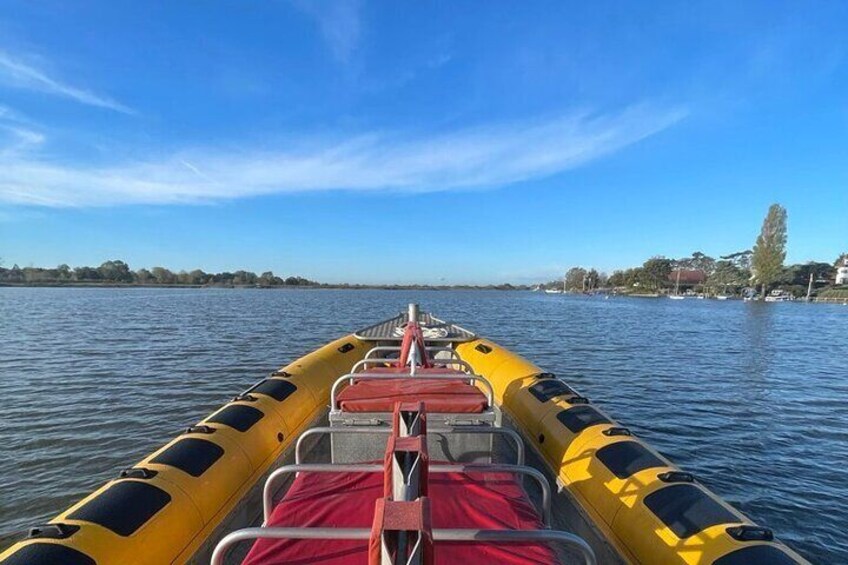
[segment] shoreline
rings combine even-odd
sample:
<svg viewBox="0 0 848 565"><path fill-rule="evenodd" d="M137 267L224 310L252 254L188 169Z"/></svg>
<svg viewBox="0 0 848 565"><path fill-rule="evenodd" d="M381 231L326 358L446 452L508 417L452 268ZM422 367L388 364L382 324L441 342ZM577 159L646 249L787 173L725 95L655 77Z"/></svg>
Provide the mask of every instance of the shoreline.
<svg viewBox="0 0 848 565"><path fill-rule="evenodd" d="M0 287L29 288L167 288L240 290L244 289L255 290L398 290L482 290L505 291L531 291L530 287L524 286L502 285L488 285L484 286L470 285L376 285L354 284L286 285L224 285L174 284L116 283L74 282L18 283L0 282Z"/></svg>

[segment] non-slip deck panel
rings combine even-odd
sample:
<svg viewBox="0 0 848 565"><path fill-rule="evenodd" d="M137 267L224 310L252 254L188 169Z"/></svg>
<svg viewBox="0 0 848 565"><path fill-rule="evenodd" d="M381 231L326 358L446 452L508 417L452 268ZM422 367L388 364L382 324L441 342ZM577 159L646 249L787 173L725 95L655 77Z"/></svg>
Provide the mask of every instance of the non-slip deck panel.
<svg viewBox="0 0 848 565"><path fill-rule="evenodd" d="M35 543L24 547L2 561L2 565L96 565L95 560L74 548L56 544L44 543Z"/></svg>
<svg viewBox="0 0 848 565"><path fill-rule="evenodd" d="M608 419L591 406L580 405L573 408L563 410L557 414L557 419L573 433L579 433L589 427L594 425L610 423Z"/></svg>
<svg viewBox="0 0 848 565"><path fill-rule="evenodd" d="M420 312L418 321L424 332L424 339L428 342L463 342L472 340L476 337L475 334L465 329L434 317L428 313ZM402 313L397 316L357 331L354 336L359 339L366 341L402 341L403 331L409 320L408 313Z"/></svg>
<svg viewBox="0 0 848 565"><path fill-rule="evenodd" d="M596 454L597 458L619 479L625 479L642 470L654 467L661 467L666 464L642 445L634 441L624 441L605 446L599 449Z"/></svg>
<svg viewBox="0 0 848 565"><path fill-rule="evenodd" d="M171 496L163 490L153 485L136 481L121 481L115 483L110 487L68 516L68 519L89 521L100 525L122 536L128 536L132 534L171 501Z"/></svg>
<svg viewBox="0 0 848 565"><path fill-rule="evenodd" d="M289 381L278 379L266 379L252 388L249 392L254 392L264 394L271 397L280 402L287 398L297 390L297 386Z"/></svg>
<svg viewBox="0 0 848 565"><path fill-rule="evenodd" d="M545 379L529 387L529 391L535 398L541 402L545 402L556 396L567 395L576 395L576 392L564 382L556 379Z"/></svg>
<svg viewBox="0 0 848 565"><path fill-rule="evenodd" d="M208 419L207 422L220 424L229 426L240 432L246 432L264 416L264 413L260 410L249 406L233 404L226 407L222 410Z"/></svg>
<svg viewBox="0 0 848 565"><path fill-rule="evenodd" d="M691 484L676 484L664 488L652 493L645 498L644 503L655 515L681 539L687 538L713 525L727 523L738 522L739 518L732 513L696 486Z"/></svg>
<svg viewBox="0 0 848 565"><path fill-rule="evenodd" d="M797 562L778 547L767 545L757 545L737 550L722 557L714 561L712 565L793 565Z"/></svg>
<svg viewBox="0 0 848 565"><path fill-rule="evenodd" d="M199 477L224 454L224 449L212 442L196 438L186 438L175 443L151 460L151 463L169 465L185 472L195 477Z"/></svg>

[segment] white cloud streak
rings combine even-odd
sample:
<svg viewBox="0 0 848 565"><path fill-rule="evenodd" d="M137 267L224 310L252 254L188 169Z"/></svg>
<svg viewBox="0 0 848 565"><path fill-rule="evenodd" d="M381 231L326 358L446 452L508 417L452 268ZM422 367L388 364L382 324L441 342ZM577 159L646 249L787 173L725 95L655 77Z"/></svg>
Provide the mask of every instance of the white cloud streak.
<svg viewBox="0 0 848 565"><path fill-rule="evenodd" d="M136 204L204 203L261 195L332 190L422 192L495 187L549 176L586 164L672 126L687 115L684 109L655 110L645 106L635 106L613 115L574 114L543 121L505 123L416 138L374 134L271 151L216 151L204 149L181 151L166 158L96 167L64 164L43 157L36 146L28 153L0 154L0 202L25 205L62 206L94 206Z"/></svg>
<svg viewBox="0 0 848 565"><path fill-rule="evenodd" d="M70 99L86 105L103 108L127 114L135 114L132 109L110 98L96 94L84 89L69 85L49 76L45 72L26 63L4 51L0 51L0 82L10 87L38 91Z"/></svg>
<svg viewBox="0 0 848 565"><path fill-rule="evenodd" d="M360 14L361 2L357 0L301 0L294 3L297 7L316 21L323 37L335 58L342 63L347 63L358 46L361 33L361 23Z"/></svg>

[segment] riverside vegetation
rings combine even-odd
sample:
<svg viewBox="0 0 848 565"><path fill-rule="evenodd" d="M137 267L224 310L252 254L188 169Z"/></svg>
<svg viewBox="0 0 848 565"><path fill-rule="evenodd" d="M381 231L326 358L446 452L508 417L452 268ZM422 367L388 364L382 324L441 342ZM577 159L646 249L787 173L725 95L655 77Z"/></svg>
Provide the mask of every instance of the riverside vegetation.
<svg viewBox="0 0 848 565"><path fill-rule="evenodd" d="M592 268L574 267L566 272L564 280L547 282L541 288L558 288L573 292L590 292L600 289L615 290L621 293L665 293L676 285L674 273L678 271L696 275L694 284L691 279L680 283L696 292L722 294L740 294L747 289L759 288L762 296L772 289L784 290L797 297L806 296L811 276L813 293L822 298L848 298L848 286L834 286L837 267L842 265L848 254L843 252L832 262L811 261L803 264L784 265L787 239L787 211L778 204L773 204L769 209L753 248L714 258L698 250L689 257L673 259L662 256L651 257L640 266L616 271L609 275Z"/></svg>

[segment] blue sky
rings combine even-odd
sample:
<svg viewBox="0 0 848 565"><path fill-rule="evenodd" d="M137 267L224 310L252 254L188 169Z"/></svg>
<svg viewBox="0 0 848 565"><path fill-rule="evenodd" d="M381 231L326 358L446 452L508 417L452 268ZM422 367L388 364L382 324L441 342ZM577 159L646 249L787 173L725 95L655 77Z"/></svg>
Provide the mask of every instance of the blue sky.
<svg viewBox="0 0 848 565"><path fill-rule="evenodd" d="M753 2L651 3L485 2L122 2L8 1L0 5L0 255L5 265L95 264L120 257L136 268L163 265L176 269L275 271L332 282L527 282L550 279L576 264L607 270L638 264L651 255L684 256L698 249L714 256L751 247L769 204L780 201L789 211L789 261L832 260L848 245L848 3Z"/></svg>

